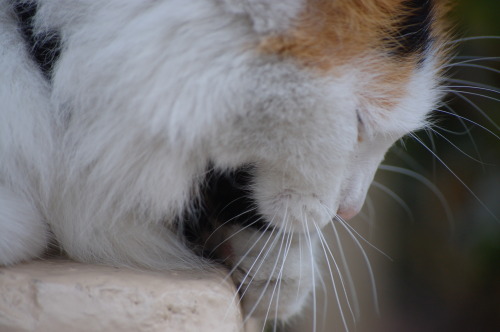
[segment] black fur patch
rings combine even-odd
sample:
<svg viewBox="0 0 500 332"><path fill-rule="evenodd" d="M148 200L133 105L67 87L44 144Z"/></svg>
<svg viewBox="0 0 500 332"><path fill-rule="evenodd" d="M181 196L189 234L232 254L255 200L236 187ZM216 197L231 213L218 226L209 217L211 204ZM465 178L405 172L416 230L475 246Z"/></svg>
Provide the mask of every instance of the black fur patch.
<svg viewBox="0 0 500 332"><path fill-rule="evenodd" d="M223 225L237 225L243 228L248 228L263 232L270 231L274 229L257 211L257 206L251 195L252 166L242 167L235 171L223 173L211 170L207 173L206 180L202 188L200 201L196 205L193 211L182 221L184 237L193 248L196 253L206 258L217 261L219 257L214 257L211 248L205 248L206 237Z"/></svg>
<svg viewBox="0 0 500 332"><path fill-rule="evenodd" d="M395 36L397 41L392 54L399 57L405 57L410 55L417 54L424 58L426 50L432 41L431 34L431 26L434 12L433 9L433 0L408 0L403 2L406 11L401 16L400 27L397 36Z"/></svg>
<svg viewBox="0 0 500 332"><path fill-rule="evenodd" d="M36 16L37 6L36 2L23 2L14 4L14 11L18 18L20 29L29 51L32 56L45 76L50 79L54 65L58 58L60 53L60 36L55 32L50 32L42 34L35 34L33 24L33 18Z"/></svg>
<svg viewBox="0 0 500 332"><path fill-rule="evenodd" d="M218 219L222 222L226 222L252 228L263 231L271 229L270 225L264 221L262 216L257 213L256 209L257 207L255 202L252 198L250 189L252 176L251 167L244 167L230 173L216 174L210 175L204 195L205 199L206 209L212 216Z"/></svg>

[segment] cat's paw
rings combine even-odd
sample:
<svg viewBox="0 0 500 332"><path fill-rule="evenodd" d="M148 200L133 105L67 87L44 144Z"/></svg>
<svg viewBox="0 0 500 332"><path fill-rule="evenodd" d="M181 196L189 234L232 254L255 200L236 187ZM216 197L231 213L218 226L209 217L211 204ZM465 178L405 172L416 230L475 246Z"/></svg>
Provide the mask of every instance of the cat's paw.
<svg viewBox="0 0 500 332"><path fill-rule="evenodd" d="M225 262L231 269L231 275L238 289L243 310L245 315L268 319L286 319L301 311L313 287L316 271L315 253L317 245L316 236L312 234L286 233L278 229L268 229L267 231L235 227L229 227L225 230L226 236L226 258Z"/></svg>

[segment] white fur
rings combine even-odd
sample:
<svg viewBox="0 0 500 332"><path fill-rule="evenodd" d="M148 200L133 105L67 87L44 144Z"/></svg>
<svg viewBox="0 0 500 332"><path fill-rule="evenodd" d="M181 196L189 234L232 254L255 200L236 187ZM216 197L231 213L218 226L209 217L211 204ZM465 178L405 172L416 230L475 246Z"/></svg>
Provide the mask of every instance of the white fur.
<svg viewBox="0 0 500 332"><path fill-rule="evenodd" d="M20 261L32 259L42 254L46 248L48 237L48 230L40 215L31 202L18 196L5 188L0 187L0 223L1 227L0 240L0 262L5 265L16 263Z"/></svg>
<svg viewBox="0 0 500 332"><path fill-rule="evenodd" d="M224 2L228 11L232 13L247 15L247 19L250 18L255 31L261 33L275 33L284 31L292 25L292 21L300 12L304 5L304 0L298 0L276 1L274 0L218 0Z"/></svg>
<svg viewBox="0 0 500 332"><path fill-rule="evenodd" d="M422 126L437 99L434 65L430 60L414 73L405 96L389 117L358 95L372 78L359 65L369 63L373 56L366 55L339 69L336 75L320 77L288 61L258 54L254 48L261 34L284 30L302 7L303 1L274 2L263 0L172 0L168 1L102 0L41 0L36 25L39 31L55 29L61 31L63 51L53 74L51 90L27 54L8 7L8 0L0 1L1 89L0 138L0 264L8 264L39 255L47 241L44 220L48 223L57 240L72 258L83 261L161 269L196 268L204 265L180 240L172 225L174 218L186 210L209 162L219 169L232 169L250 163L256 166L252 188L260 212L273 227L295 233L295 239L326 225L335 214L350 215L360 209L376 169L388 147L401 136ZM265 298L254 313L263 316L272 300L272 289L258 288L266 280L283 281L280 305L271 307L279 317L288 317L300 309L312 285L314 259L305 259L301 268L296 258L307 255L295 240L289 243L290 258L279 272L273 268L280 259L280 245L265 247L261 241L254 241L255 247L236 236L230 240L243 269L250 269L255 258L253 251L267 251L270 258L259 272L244 301L248 311L259 298ZM363 120L363 141L358 143L358 113ZM235 273L234 281L245 283L241 274ZM295 296L301 279L301 296ZM317 241L309 239L310 248Z"/></svg>
<svg viewBox="0 0 500 332"><path fill-rule="evenodd" d="M47 245L48 230L43 217L51 186L50 182L53 157L53 120L49 111L49 90L46 82L37 68L26 53L24 45L18 32L17 24L8 5L1 1L0 6L0 57L1 79L0 98L1 102L0 119L0 264L10 264L35 257L41 254Z"/></svg>

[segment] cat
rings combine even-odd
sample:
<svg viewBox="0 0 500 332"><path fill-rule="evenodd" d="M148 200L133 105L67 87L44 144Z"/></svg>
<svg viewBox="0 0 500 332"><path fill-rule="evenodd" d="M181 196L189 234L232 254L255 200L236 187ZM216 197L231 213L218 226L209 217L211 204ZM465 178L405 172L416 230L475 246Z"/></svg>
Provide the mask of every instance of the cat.
<svg viewBox="0 0 500 332"><path fill-rule="evenodd" d="M287 320L301 311L314 287L322 229L335 220L348 220L359 212L375 173L388 148L404 135L429 125L429 115L444 96L440 86L448 56L444 0L144 0L0 0L0 103L0 265L9 265L41 257L50 243L55 243L76 261L159 270L196 269L226 266L238 289L246 316Z"/></svg>

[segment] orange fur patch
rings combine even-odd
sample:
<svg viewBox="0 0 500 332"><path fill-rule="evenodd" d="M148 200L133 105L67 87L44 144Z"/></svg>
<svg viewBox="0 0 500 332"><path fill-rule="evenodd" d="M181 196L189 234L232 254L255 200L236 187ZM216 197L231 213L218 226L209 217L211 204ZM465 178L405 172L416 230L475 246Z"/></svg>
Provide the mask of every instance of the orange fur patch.
<svg viewBox="0 0 500 332"><path fill-rule="evenodd" d="M377 60L378 61L366 68L363 69L372 75L372 80L363 83L367 85L359 92L360 97L369 100L370 104L382 109L392 109L397 106L400 99L405 96L406 88L406 83L408 82L415 67L413 62L393 62L386 58Z"/></svg>
<svg viewBox="0 0 500 332"><path fill-rule="evenodd" d="M384 29L390 29L395 23L396 7L400 6L402 0L379 0L375 1L361 0L307 0L306 6L304 10L294 23L293 27L284 34L265 38L259 46L261 52L294 58L303 65L325 71L344 62L353 56L359 54L364 51L378 47L382 42Z"/></svg>
<svg viewBox="0 0 500 332"><path fill-rule="evenodd" d="M386 108L393 106L404 93L404 87L416 66L418 59L418 55L401 58L389 56L390 46L397 47L398 43L396 38L399 28L398 24L408 10L404 4L404 0L307 0L304 10L294 22L291 28L283 34L267 36L261 40L258 48L261 53L293 59L301 66L305 67L321 75L331 74L335 72L335 68L346 64L355 59L360 59L368 56L370 60L366 67L361 69L368 72L372 71L375 78L367 87L377 95L388 97L375 101L380 106ZM439 37L441 28L439 24L431 34L433 38ZM440 9L445 1L438 1L436 9ZM443 15L437 15L438 19Z"/></svg>

